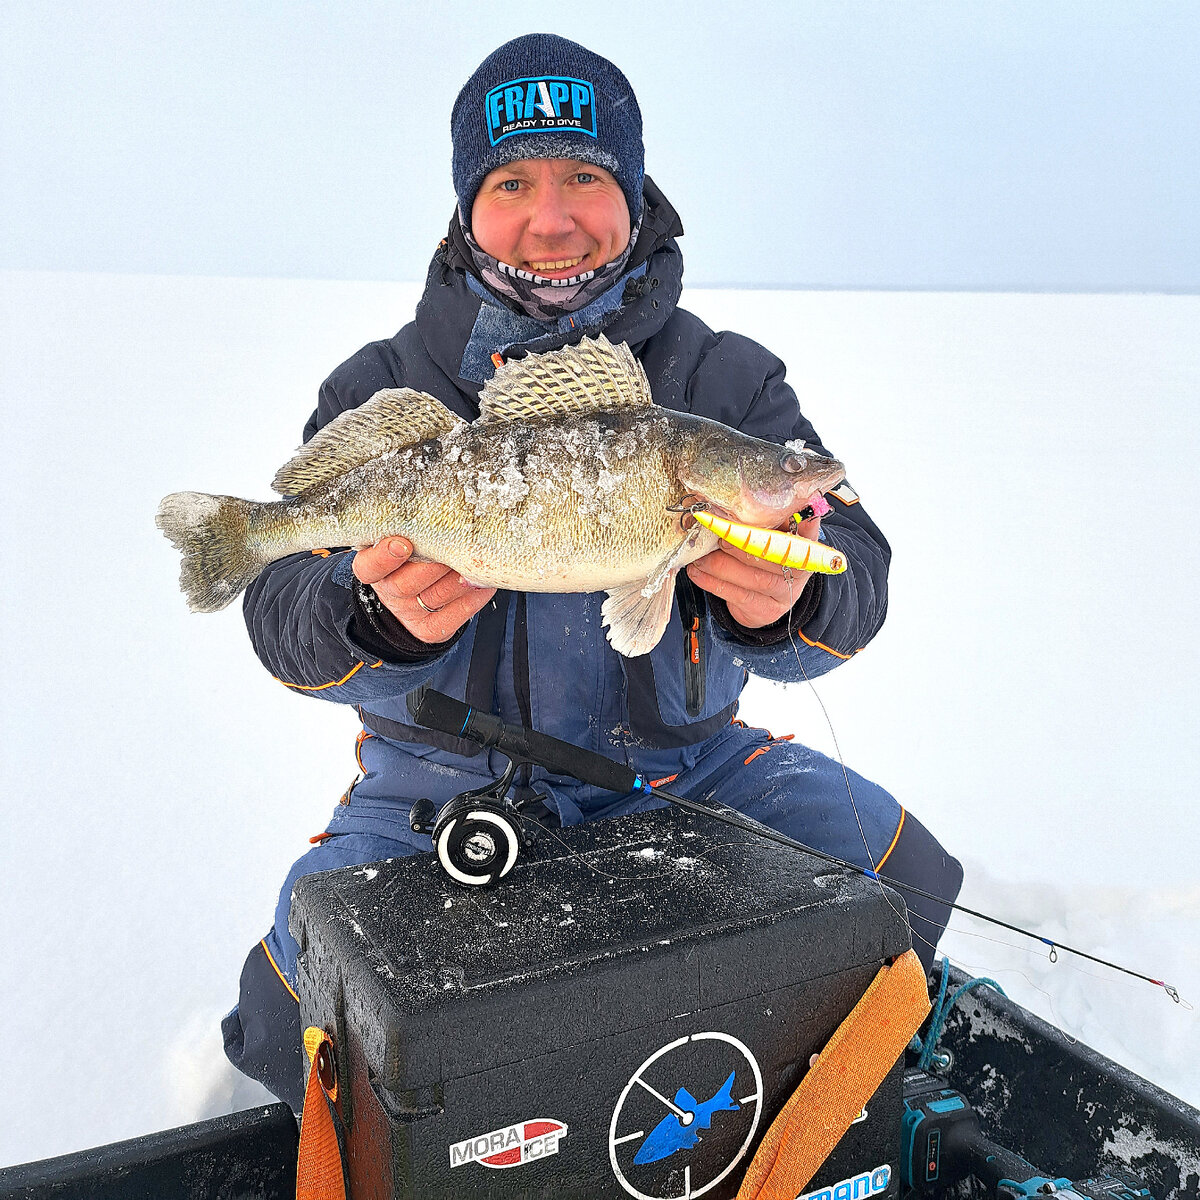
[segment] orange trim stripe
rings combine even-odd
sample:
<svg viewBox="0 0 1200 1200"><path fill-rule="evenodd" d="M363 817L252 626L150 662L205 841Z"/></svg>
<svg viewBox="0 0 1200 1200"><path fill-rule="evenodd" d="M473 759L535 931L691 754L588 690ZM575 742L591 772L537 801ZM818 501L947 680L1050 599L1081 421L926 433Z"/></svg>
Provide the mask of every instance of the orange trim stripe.
<svg viewBox="0 0 1200 1200"><path fill-rule="evenodd" d="M284 686L297 690L306 690L315 691L342 685L346 682L366 664L360 661L344 676L340 680L332 681L319 685L302 685L288 682L277 677L273 677ZM382 665L383 660L381 659L369 665L371 670Z"/></svg>
<svg viewBox="0 0 1200 1200"><path fill-rule="evenodd" d="M360 770L365 776L367 772L361 758L361 747L364 742L374 736L364 729L357 735L355 752L357 763Z"/></svg>
<svg viewBox="0 0 1200 1200"><path fill-rule="evenodd" d="M744 765L748 765L753 759L771 749L776 744L793 741L795 734L784 735L777 738L772 735L768 731L767 735L770 739L770 743L759 747L751 753L749 757L744 760Z"/></svg>
<svg viewBox="0 0 1200 1200"><path fill-rule="evenodd" d="M853 654L846 654L838 652L818 641L812 640L805 636L802 630L795 630L799 637L809 646L822 649L840 659L847 660L853 657ZM857 650L852 653L857 653L861 651Z"/></svg>
<svg viewBox="0 0 1200 1200"><path fill-rule="evenodd" d="M890 845L883 856L875 866L876 874L881 869L886 862L893 851L898 841L905 823L906 812L902 805L901 807L901 817L895 834Z"/></svg>
<svg viewBox="0 0 1200 1200"><path fill-rule="evenodd" d="M329 549L313 549L310 553L314 556L329 557L331 553Z"/></svg>
<svg viewBox="0 0 1200 1200"><path fill-rule="evenodd" d="M289 983L275 962L266 943L264 938L260 943L262 946L270 964L285 987L291 996L299 1003L299 997Z"/></svg>

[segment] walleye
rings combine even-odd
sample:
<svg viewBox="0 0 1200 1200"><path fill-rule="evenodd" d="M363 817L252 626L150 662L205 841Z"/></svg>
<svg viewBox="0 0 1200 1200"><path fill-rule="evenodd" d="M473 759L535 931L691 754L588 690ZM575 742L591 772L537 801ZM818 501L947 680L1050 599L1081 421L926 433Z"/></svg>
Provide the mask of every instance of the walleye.
<svg viewBox="0 0 1200 1200"><path fill-rule="evenodd" d="M216 612L231 603L272 560L328 546L368 546L389 535L404 535L414 546L414 559L444 563L477 585L537 592L608 592L601 614L612 646L627 657L650 652L669 621L676 572L718 545L716 535L684 513L693 504L744 523L772 528L844 478L843 464L793 443L782 446L752 438L715 421L654 406L647 376L627 346L600 337L503 364L479 394L480 417L467 424L432 396L409 389L386 389L325 425L276 475L271 485L284 499L268 503L185 491L164 498L155 522L182 554L181 587L193 612Z"/></svg>

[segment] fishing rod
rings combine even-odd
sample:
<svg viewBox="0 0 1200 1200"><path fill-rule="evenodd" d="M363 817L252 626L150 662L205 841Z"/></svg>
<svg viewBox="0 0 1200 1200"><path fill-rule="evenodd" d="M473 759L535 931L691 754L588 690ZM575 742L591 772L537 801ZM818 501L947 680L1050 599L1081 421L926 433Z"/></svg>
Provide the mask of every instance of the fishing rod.
<svg viewBox="0 0 1200 1200"><path fill-rule="evenodd" d="M511 724L425 685L407 696L408 711L419 725L498 750L511 761L502 776L491 785L455 796L435 817L433 802L419 799L412 809L409 822L414 831L431 835L442 866L457 881L468 886L487 886L509 872L519 852L521 834L505 813L505 797L518 763L528 763L620 795L643 794L784 846L1037 941L1049 947L1053 963L1059 950L1162 988L1175 1003L1182 1003L1176 987L1162 981L891 877L807 845L711 798L699 802L651 784L629 766L523 725Z"/></svg>

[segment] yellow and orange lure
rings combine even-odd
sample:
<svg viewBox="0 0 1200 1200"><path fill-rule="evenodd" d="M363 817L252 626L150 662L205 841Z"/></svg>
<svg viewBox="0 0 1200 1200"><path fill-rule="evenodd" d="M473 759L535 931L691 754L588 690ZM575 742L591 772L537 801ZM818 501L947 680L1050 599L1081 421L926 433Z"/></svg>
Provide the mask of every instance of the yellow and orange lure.
<svg viewBox="0 0 1200 1200"><path fill-rule="evenodd" d="M786 567L826 574L839 574L845 571L847 566L845 555L831 546L780 530L768 530L733 522L701 510L692 510L692 517L727 543L751 555Z"/></svg>

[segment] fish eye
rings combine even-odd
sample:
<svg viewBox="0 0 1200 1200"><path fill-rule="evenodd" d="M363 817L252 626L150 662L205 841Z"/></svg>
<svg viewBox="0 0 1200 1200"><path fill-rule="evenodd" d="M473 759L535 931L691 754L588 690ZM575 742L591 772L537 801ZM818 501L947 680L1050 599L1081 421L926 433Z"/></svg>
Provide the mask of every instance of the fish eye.
<svg viewBox="0 0 1200 1200"><path fill-rule="evenodd" d="M803 456L790 451L782 458L781 465L784 471L793 474L800 474L805 470L808 464L808 460Z"/></svg>

